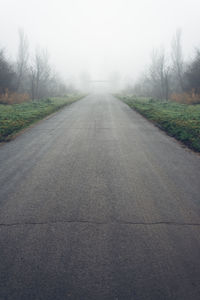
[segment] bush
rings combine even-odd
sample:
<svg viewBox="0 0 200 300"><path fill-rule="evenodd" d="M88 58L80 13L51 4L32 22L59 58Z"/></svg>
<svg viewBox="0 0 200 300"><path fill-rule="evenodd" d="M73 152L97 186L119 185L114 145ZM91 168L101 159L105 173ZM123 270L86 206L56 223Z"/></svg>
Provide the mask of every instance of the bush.
<svg viewBox="0 0 200 300"><path fill-rule="evenodd" d="M170 98L173 101L178 103L189 104L200 104L200 94L195 94L194 92L188 93L184 92L186 93L173 93Z"/></svg>
<svg viewBox="0 0 200 300"><path fill-rule="evenodd" d="M30 96L26 93L21 94L14 92L10 92L7 90L5 94L0 95L0 103L3 104L11 105L14 104L19 104L25 102L30 101Z"/></svg>

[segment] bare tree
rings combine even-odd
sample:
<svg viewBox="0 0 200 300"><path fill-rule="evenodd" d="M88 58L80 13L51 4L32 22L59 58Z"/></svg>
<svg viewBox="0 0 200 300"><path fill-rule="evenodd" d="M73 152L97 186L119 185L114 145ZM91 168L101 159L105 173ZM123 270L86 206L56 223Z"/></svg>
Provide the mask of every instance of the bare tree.
<svg viewBox="0 0 200 300"><path fill-rule="evenodd" d="M177 84L176 83L175 89L176 91L181 92L184 90L184 86L183 77L184 69L183 71L184 65L183 55L182 51L181 40L182 33L181 29L178 29L175 34L172 40L171 48L171 52L172 62L173 66L172 66L175 76L175 80Z"/></svg>
<svg viewBox="0 0 200 300"><path fill-rule="evenodd" d="M31 65L30 69L30 73L31 89L32 99L39 99L46 96L49 96L48 90L49 90L48 84L49 84L51 73L51 68L49 62L49 57L47 51L45 51L37 50L33 59L32 65Z"/></svg>
<svg viewBox="0 0 200 300"><path fill-rule="evenodd" d="M165 53L163 49L159 50L161 51L153 51L152 56L152 61L149 70L149 78L150 84L152 88L152 96L162 99L166 99L166 101L169 97L169 79L170 67L168 66L166 57Z"/></svg>
<svg viewBox="0 0 200 300"><path fill-rule="evenodd" d="M29 46L27 37L22 29L20 29L19 32L19 43L18 50L16 67L17 79L17 90L20 92L24 92L25 78L27 74L28 68L29 50Z"/></svg>
<svg viewBox="0 0 200 300"><path fill-rule="evenodd" d="M29 71L30 88L30 90L29 95L30 93L31 97L33 100L36 99L36 71L34 65L31 65Z"/></svg>
<svg viewBox="0 0 200 300"><path fill-rule="evenodd" d="M67 94L68 90L65 84L57 72L55 70L51 72L51 75L49 79L49 92L52 97L63 96Z"/></svg>
<svg viewBox="0 0 200 300"><path fill-rule="evenodd" d="M199 95L200 93L200 50L197 49L196 52L195 56L192 61L188 64L186 72L185 71L184 76L186 79L186 90L188 91L192 91L194 94Z"/></svg>
<svg viewBox="0 0 200 300"><path fill-rule="evenodd" d="M4 94L8 91L12 91L16 90L16 84L15 86L16 78L16 73L15 73L12 65L8 60L5 55L4 49L3 51L1 48L0 53L0 94Z"/></svg>
<svg viewBox="0 0 200 300"><path fill-rule="evenodd" d="M137 81L136 82L133 88L132 92L137 96L144 97L149 96L153 96L152 91L152 81L149 75L149 71L145 70L141 75ZM130 91L132 90L129 87Z"/></svg>

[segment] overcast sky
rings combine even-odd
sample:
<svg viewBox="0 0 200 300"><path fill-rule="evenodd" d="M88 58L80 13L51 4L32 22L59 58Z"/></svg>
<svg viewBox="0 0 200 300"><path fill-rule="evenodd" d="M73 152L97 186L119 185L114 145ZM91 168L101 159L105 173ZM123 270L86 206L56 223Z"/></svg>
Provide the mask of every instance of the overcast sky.
<svg viewBox="0 0 200 300"><path fill-rule="evenodd" d="M184 54L190 57L195 46L200 48L200 0L87 0L0 0L0 47L5 47L9 55L13 58L17 50L18 36L18 29L23 28L29 39L32 52L38 46L48 49L52 63L66 78L70 76L77 77L82 72L89 71L93 79L106 79L110 72L117 71L124 77L136 77L150 60L150 54L153 48L166 47L169 53L172 38L177 28L181 28Z"/></svg>

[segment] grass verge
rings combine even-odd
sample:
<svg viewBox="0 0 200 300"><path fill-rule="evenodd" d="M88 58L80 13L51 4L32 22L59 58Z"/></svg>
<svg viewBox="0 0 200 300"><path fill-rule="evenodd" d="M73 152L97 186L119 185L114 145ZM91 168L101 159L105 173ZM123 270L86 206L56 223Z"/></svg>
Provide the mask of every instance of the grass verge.
<svg viewBox="0 0 200 300"><path fill-rule="evenodd" d="M51 98L39 100L35 100L18 104L10 105L0 104L0 142L5 142L11 140L13 136L21 130L27 127L37 121L42 119L47 116L53 113L67 105L68 105L82 98L82 95L72 95L67 97L59 98Z"/></svg>
<svg viewBox="0 0 200 300"><path fill-rule="evenodd" d="M151 99L138 99L132 96L126 96L118 95L117 97L122 100L130 106L148 119L152 121L160 128L168 133L169 135L174 137L195 151L200 152L200 104L195 105L191 105L181 104L169 101L162 101Z"/></svg>

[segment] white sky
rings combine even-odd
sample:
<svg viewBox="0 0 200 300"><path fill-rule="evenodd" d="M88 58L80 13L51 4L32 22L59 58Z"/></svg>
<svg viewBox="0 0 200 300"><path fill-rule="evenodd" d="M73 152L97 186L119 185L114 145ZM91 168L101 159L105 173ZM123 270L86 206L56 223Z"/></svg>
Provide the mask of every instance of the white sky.
<svg viewBox="0 0 200 300"><path fill-rule="evenodd" d="M153 48L158 48L163 45L170 53L170 46L172 38L177 28L182 28L183 48L185 56L192 55L194 47L200 47L200 0L111 0L0 0L0 47L5 47L12 58L16 54L18 41L18 29L23 28L29 39L30 47L33 51L38 46L48 49L53 64L66 78L70 76L77 77L82 71L88 71L94 79L106 79L110 72L117 71L124 77L137 77L149 60Z"/></svg>

